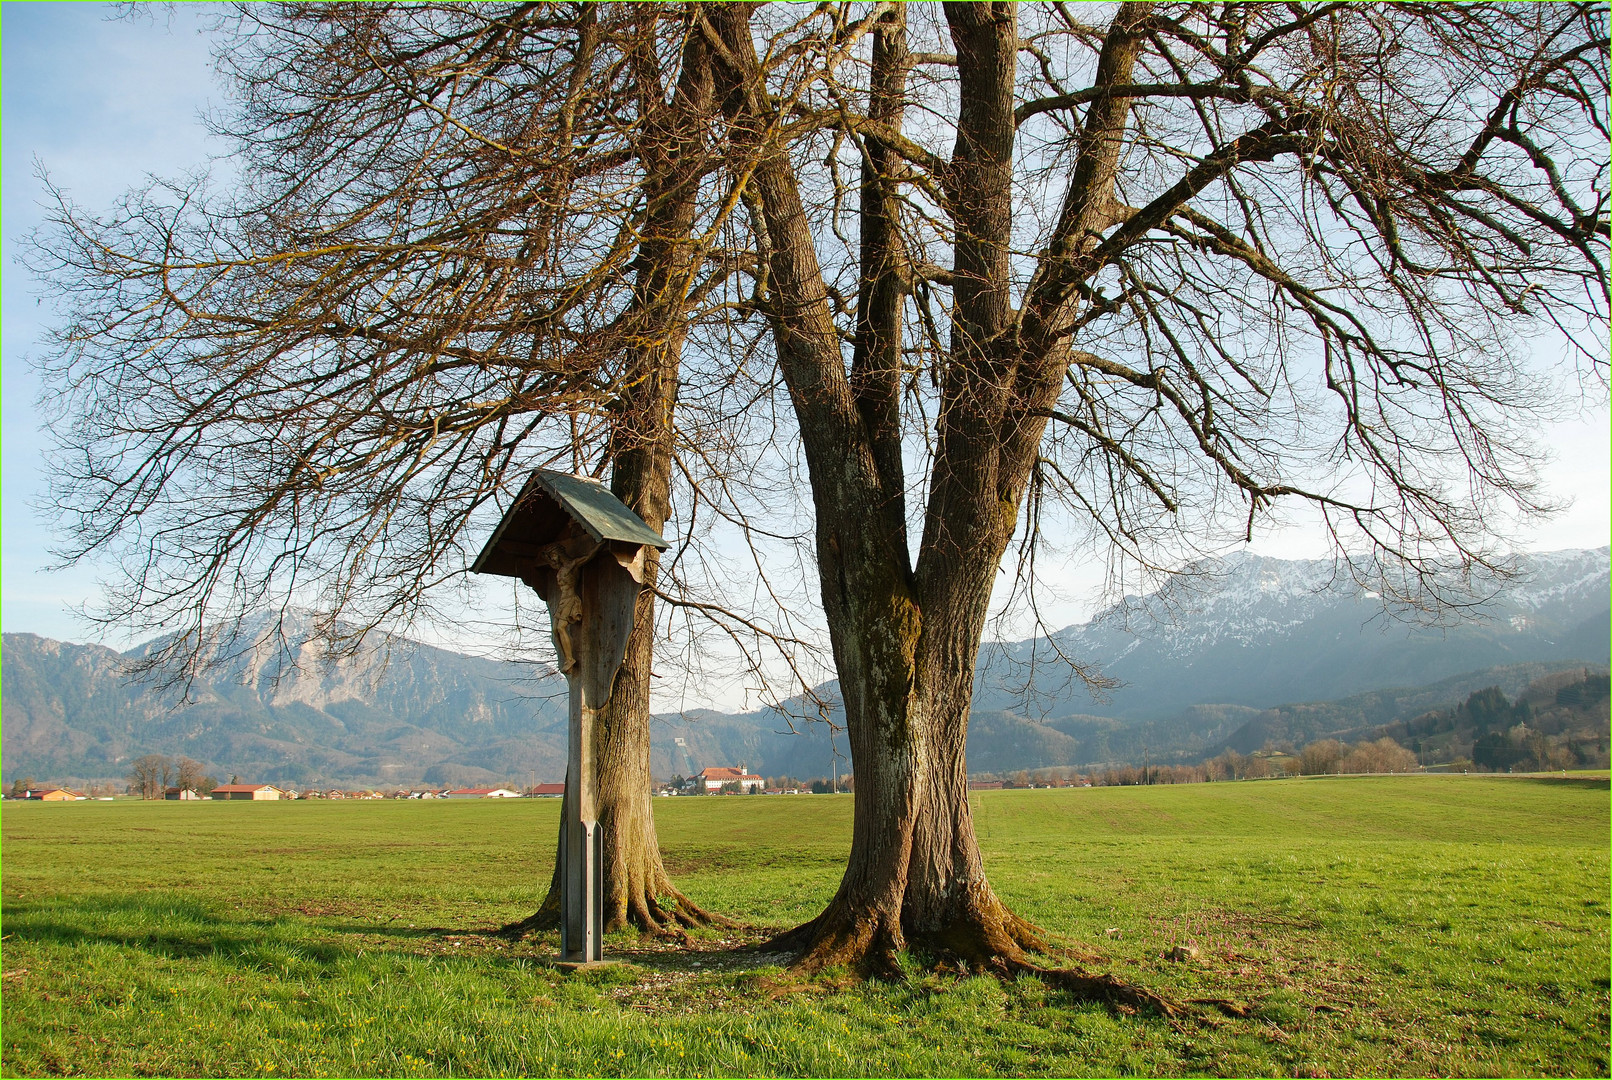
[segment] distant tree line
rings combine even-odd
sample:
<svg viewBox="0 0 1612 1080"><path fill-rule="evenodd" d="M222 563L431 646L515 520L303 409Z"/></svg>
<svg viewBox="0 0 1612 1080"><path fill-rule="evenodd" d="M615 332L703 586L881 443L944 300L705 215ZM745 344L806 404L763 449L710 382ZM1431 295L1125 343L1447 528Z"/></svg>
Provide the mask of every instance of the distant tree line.
<svg viewBox="0 0 1612 1080"><path fill-rule="evenodd" d="M1125 765L1112 766L1090 773L1092 786L1117 786L1195 783L1266 778L1290 775L1319 775L1353 773L1375 774L1412 772L1420 768L1416 754L1388 737L1349 745L1331 738L1315 741L1296 751L1286 745L1278 745L1247 755L1230 748L1203 763L1143 766Z"/></svg>
<svg viewBox="0 0 1612 1080"><path fill-rule="evenodd" d="M205 773L205 765L184 755L173 758L159 754L148 754L134 760L126 777L128 784L127 791L143 799L161 800L169 787L193 790L202 795L208 795L219 783L217 779Z"/></svg>
<svg viewBox="0 0 1612 1080"><path fill-rule="evenodd" d="M1600 768L1608 766L1608 675L1587 670L1550 677L1536 682L1513 701L1498 687L1481 688L1455 708L1429 711L1410 720L1387 726L1379 731L1419 752L1430 752L1442 759L1480 771L1533 771L1578 768Z"/></svg>
<svg viewBox="0 0 1612 1080"><path fill-rule="evenodd" d="M1365 731L1365 736L1352 744L1335 737L1317 739L1298 748L1287 742L1272 742L1252 755L1230 749L1197 764L1113 765L1091 771L1087 780L1095 786L1195 783L1280 776L1409 772L1427 764L1472 771L1550 771L1575 768L1606 768L1609 763L1609 681L1607 673L1586 670L1561 673L1536 681L1513 702L1499 686L1479 689L1458 705ZM1022 779L1033 775L1036 782L1073 770L1046 769L1009 775L979 774L978 779L1000 779L1012 786L1029 786Z"/></svg>

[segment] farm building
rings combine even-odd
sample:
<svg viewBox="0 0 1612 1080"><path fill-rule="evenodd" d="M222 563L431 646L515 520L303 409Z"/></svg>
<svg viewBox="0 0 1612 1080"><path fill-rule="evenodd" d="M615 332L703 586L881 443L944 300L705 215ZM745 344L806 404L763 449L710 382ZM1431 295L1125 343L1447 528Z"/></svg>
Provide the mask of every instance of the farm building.
<svg viewBox="0 0 1612 1080"><path fill-rule="evenodd" d="M496 788L472 788L458 789L447 792L445 797L458 799L471 798L519 798L519 793L507 788L500 787Z"/></svg>
<svg viewBox="0 0 1612 1080"><path fill-rule="evenodd" d="M75 801L87 799L85 795L66 788L43 788L30 791L26 797L31 800L50 801Z"/></svg>
<svg viewBox="0 0 1612 1080"><path fill-rule="evenodd" d="M170 801L202 801L204 797L193 789L174 786L165 788L164 799Z"/></svg>
<svg viewBox="0 0 1612 1080"><path fill-rule="evenodd" d="M265 801L279 800L283 793L271 785L229 784L214 788L210 796L215 800L242 800Z"/></svg>
<svg viewBox="0 0 1612 1080"><path fill-rule="evenodd" d="M544 783L533 786L527 793L529 797L550 798L556 798L563 797L565 787L564 783Z"/></svg>
<svg viewBox="0 0 1612 1080"><path fill-rule="evenodd" d="M766 782L762 776L748 773L747 766L742 765L737 768L729 767L706 767L693 780L694 790L704 793L720 792L724 785L730 783L738 783L745 794L761 789Z"/></svg>

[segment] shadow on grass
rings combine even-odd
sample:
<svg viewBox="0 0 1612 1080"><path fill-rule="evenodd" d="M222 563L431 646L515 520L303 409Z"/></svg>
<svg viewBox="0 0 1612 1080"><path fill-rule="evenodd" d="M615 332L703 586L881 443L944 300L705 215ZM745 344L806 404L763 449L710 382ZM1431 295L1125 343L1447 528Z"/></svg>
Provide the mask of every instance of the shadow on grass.
<svg viewBox="0 0 1612 1080"><path fill-rule="evenodd" d="M13 941L66 946L100 943L137 949L172 959L220 958L253 967L262 960L265 948L294 949L302 958L324 964L333 964L348 952L344 948L306 939L281 919L225 918L193 900L168 897L101 896L79 899L71 905L55 903L12 903L3 909L7 937Z"/></svg>
<svg viewBox="0 0 1612 1080"><path fill-rule="evenodd" d="M1583 777L1540 775L1509 777L1514 782L1539 784L1555 787L1566 787L1605 791L1612 787L1612 778L1604 777Z"/></svg>
<svg viewBox="0 0 1612 1080"><path fill-rule="evenodd" d="M361 935L371 940L378 936L418 942L481 938L487 930L405 926L347 921L334 925L298 916L249 917L215 909L190 897L160 895L107 895L81 898L70 904L56 902L8 903L2 912L8 941L72 947L96 943L131 949L173 960L215 959L245 969L279 969L294 963L329 969L363 956L362 945L320 938L326 935ZM505 958L477 951L475 961L496 964ZM430 950L431 958L455 958L452 952Z"/></svg>
<svg viewBox="0 0 1612 1080"><path fill-rule="evenodd" d="M429 940L447 938L473 938L488 937L495 934L497 928L485 926L470 928L458 927L399 925L390 921L366 922L359 920L344 920L321 923L318 928L326 932L348 935L362 935L376 937L389 937L411 940Z"/></svg>

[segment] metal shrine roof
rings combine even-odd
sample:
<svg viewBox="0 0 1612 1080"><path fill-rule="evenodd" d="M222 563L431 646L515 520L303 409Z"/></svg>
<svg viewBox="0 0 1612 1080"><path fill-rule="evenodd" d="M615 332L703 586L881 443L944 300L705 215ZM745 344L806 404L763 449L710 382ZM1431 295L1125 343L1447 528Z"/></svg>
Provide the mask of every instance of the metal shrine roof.
<svg viewBox="0 0 1612 1080"><path fill-rule="evenodd" d="M605 485L593 479L566 473L538 470L532 478L560 501L562 505L596 540L622 542L647 545L663 550L667 547L666 541L614 495Z"/></svg>
<svg viewBox="0 0 1612 1080"><path fill-rule="evenodd" d="M473 564L472 572L518 577L529 550L553 541L561 534L568 519L577 523L594 541L644 545L664 550L668 543L601 483L590 478L551 470L535 470Z"/></svg>

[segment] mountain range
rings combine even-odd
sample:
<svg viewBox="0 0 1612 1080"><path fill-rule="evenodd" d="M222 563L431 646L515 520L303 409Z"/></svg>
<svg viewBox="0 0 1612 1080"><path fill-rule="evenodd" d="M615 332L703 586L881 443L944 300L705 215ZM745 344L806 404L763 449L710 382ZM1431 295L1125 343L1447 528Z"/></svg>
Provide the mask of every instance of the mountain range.
<svg viewBox="0 0 1612 1080"><path fill-rule="evenodd" d="M1388 618L1380 598L1326 561L1292 561L1244 555L1209 562L1159 592L1124 599L1089 621L1040 640L988 643L981 653L968 748L970 770L988 772L1141 760L1192 761L1229 746L1247 750L1269 709L1295 703L1331 703L1305 713L1330 732L1395 722L1412 710L1449 706L1473 690L1496 684L1511 695L1550 670L1604 665L1608 656L1609 551L1606 547L1525 556L1519 574L1453 626L1427 626ZM3 774L7 782L23 775L63 782L117 777L142 753L186 754L207 764L217 775L288 784L404 785L557 780L564 774L565 682L545 665L493 660L395 639L327 665L294 619L286 625L288 647L269 647L271 618L247 626L247 647L223 651L185 699L128 678L129 664L144 655L8 632L3 642ZM703 709L654 718L651 771L662 778L712 765L743 764L766 775L807 778L853 771L843 735L807 716L800 700L739 715ZM1055 661L1054 646L1120 683L1099 701ZM837 696L832 682L818 691L832 705Z"/></svg>
<svg viewBox="0 0 1612 1080"><path fill-rule="evenodd" d="M228 650L182 695L130 679L130 666L146 652L145 646L122 654L101 646L66 643L27 634L4 634L2 689L5 780L25 775L60 779L118 777L133 759L146 753L185 754L210 766L217 776L276 783L440 784L563 774L567 705L565 681L544 667L480 658L409 642L394 642L327 665L297 619L288 622L288 651L269 647L271 619L263 617L244 628L258 648Z"/></svg>

